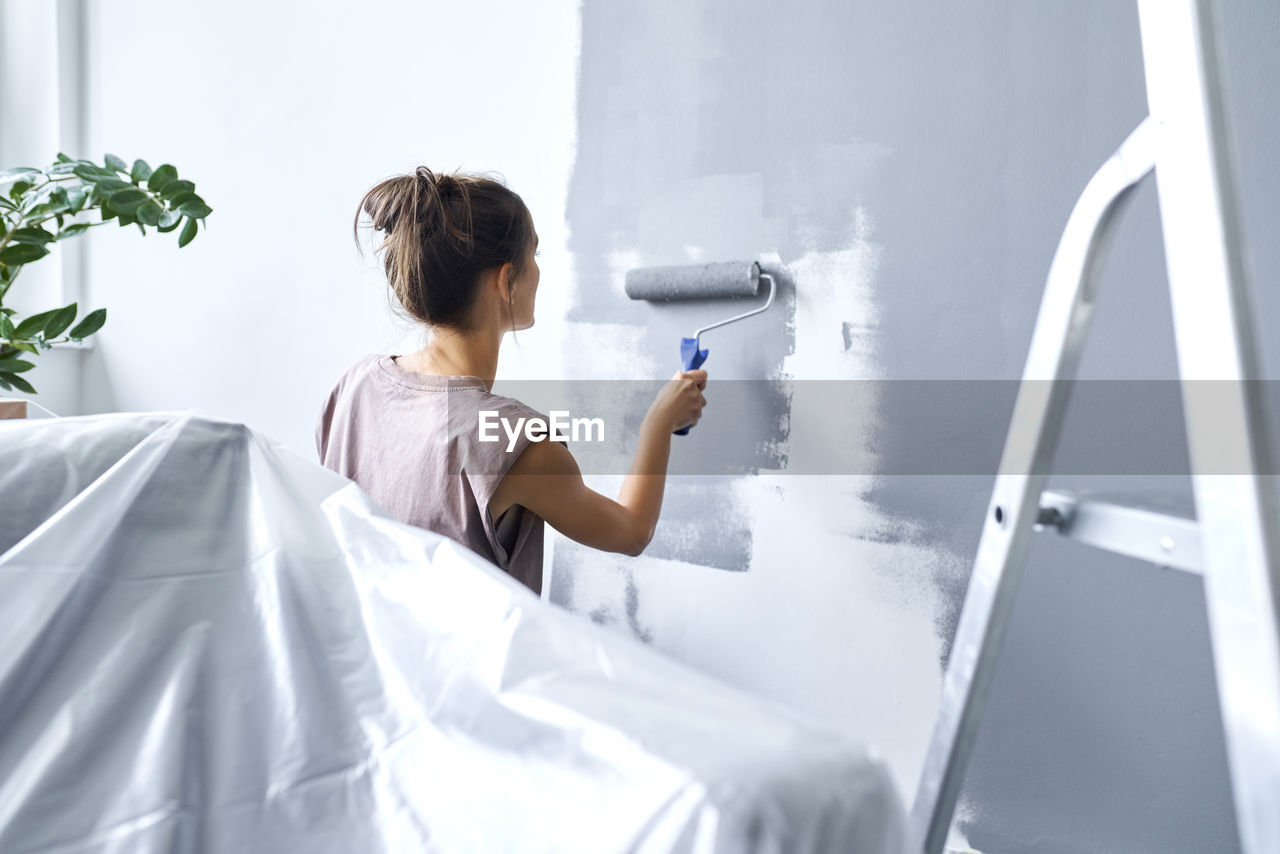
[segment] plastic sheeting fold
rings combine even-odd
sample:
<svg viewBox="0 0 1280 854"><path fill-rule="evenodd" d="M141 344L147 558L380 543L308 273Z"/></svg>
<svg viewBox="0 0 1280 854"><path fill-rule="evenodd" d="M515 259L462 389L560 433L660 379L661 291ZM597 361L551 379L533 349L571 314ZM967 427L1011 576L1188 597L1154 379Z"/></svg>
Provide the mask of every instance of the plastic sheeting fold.
<svg viewBox="0 0 1280 854"><path fill-rule="evenodd" d="M615 852L901 852L904 815L883 763L868 749L811 726L783 708L725 686L540 599L484 559L450 539L394 521L352 483L243 426L182 413L153 413L0 424L0 609L0 851L7 852Z"/></svg>

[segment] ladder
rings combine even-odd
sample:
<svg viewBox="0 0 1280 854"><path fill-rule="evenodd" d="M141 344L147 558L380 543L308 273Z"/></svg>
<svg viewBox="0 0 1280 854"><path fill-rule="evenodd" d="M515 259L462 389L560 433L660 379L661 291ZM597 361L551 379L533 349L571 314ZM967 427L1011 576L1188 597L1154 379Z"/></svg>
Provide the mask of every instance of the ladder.
<svg viewBox="0 0 1280 854"><path fill-rule="evenodd" d="M1137 0L1149 114L1089 181L1071 213L1053 258L943 685L942 702L910 817L917 850L938 854L944 847L1033 530L1051 529L1099 547L1202 574L1236 818L1244 854L1280 853L1280 528L1269 473L1260 385L1239 247L1238 221L1219 77L1218 44L1209 0ZM1094 305L1099 265L1118 213L1139 181L1154 171L1163 231L1195 507L1194 520L1044 489Z"/></svg>

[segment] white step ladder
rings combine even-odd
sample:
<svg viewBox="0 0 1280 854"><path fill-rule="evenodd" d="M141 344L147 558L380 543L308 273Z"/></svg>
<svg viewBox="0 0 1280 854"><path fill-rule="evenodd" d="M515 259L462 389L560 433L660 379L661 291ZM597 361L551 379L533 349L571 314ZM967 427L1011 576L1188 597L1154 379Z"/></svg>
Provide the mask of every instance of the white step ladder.
<svg viewBox="0 0 1280 854"><path fill-rule="evenodd" d="M1221 94L1218 44L1209 0L1138 0L1149 114L1088 183L1071 214L1052 263L945 678L940 711L911 814L919 851L940 854L945 844L1033 529L1050 528L1093 545L1202 574L1240 844L1245 854L1280 853L1280 530L1263 420L1258 368L1240 254L1236 203ZM1157 181L1195 502L1195 520L1044 490L1094 303L1099 263L1119 208L1140 180L1153 170Z"/></svg>

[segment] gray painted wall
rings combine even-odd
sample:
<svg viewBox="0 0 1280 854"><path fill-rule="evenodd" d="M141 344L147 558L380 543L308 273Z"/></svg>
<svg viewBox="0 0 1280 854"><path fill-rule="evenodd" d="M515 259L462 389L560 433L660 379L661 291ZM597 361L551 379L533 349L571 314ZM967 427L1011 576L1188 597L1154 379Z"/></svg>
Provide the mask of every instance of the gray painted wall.
<svg viewBox="0 0 1280 854"><path fill-rule="evenodd" d="M1128 2L932 3L583 0L577 160L567 204L576 268L571 364L584 353L613 353L613 366L635 378L666 378L677 366L678 339L700 324L741 309L724 303L656 306L627 301L620 284L628 267L756 257L785 274L778 305L766 316L710 334L708 414L688 438L676 440L672 468L722 452L728 437L759 440L748 475L672 477L658 537L645 557L603 558L557 538L550 597L717 675L786 702L883 749L909 801L936 709L940 680L992 481L962 455L1002 443L1013 397L949 394L932 410L899 382L847 385L867 400L841 411L837 437L870 463L841 477L804 477L787 470L812 470L822 407L789 392L784 379L1008 381L1020 376L1050 259L1072 206L1089 177L1146 113L1136 8ZM1037 539L963 797L959 825L973 847L986 851L1219 852L1237 849L1199 581L1056 541ZM1230 120L1235 122L1248 264L1262 328L1280 314L1269 284L1280 264L1280 246L1266 238L1280 222L1276 163L1279 7L1234 1L1221 10ZM1106 269L1083 376L1095 379L1172 379L1175 365L1154 186L1147 182L1124 215ZM1163 400L1153 386L1136 389L1128 434L1178 460L1179 419L1150 415ZM751 378L765 403L741 421L716 420L716 381ZM1052 486L1137 489L1158 486L1189 496L1185 476L1057 477ZM938 418L954 425L956 445L940 452L961 474L936 474L915 430ZM1111 436L1078 410L1068 420L1086 450ZM1280 355L1263 334L1268 379Z"/></svg>

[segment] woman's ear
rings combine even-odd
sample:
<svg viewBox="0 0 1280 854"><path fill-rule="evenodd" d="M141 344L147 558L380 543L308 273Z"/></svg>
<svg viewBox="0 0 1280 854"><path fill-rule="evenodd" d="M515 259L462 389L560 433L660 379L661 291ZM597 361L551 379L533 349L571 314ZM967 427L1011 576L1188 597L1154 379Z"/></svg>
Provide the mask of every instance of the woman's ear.
<svg viewBox="0 0 1280 854"><path fill-rule="evenodd" d="M499 296L505 299L510 299L512 295L512 291L515 281L515 271L514 264L507 262L502 265L499 269L497 279L499 292Z"/></svg>

